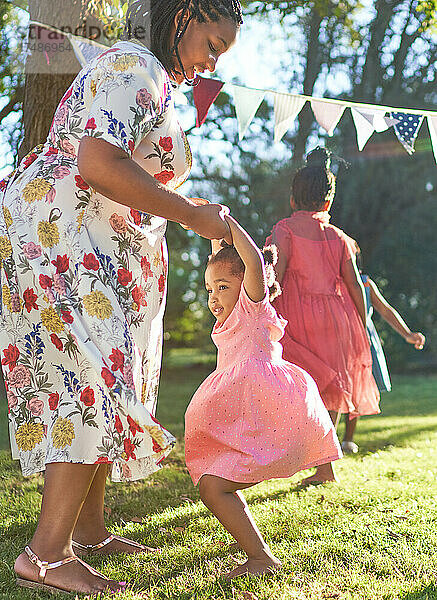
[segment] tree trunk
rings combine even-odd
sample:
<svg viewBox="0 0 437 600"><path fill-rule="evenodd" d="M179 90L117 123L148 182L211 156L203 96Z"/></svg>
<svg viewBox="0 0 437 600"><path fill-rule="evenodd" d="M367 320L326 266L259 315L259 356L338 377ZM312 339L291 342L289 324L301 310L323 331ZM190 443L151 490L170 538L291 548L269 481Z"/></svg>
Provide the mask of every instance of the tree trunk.
<svg viewBox="0 0 437 600"><path fill-rule="evenodd" d="M67 38L51 33L48 38L35 27L32 31L33 39L29 39L29 47L30 53L26 61L25 93L23 107L24 138L19 150L19 160L38 144L45 142L58 103L80 69L80 65L74 54L73 48ZM81 26L86 25L85 32L89 30L90 18L85 19L87 0L29 0L29 10L31 20L67 31L82 33ZM56 52L49 52L48 58L40 48L48 43Z"/></svg>

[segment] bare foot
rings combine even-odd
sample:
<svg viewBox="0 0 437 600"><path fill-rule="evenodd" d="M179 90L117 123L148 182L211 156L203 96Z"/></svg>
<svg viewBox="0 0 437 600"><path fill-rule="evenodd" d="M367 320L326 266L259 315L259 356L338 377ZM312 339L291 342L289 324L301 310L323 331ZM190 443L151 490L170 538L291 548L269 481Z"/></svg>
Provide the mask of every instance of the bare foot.
<svg viewBox="0 0 437 600"><path fill-rule="evenodd" d="M124 591L126 584L109 579L85 563L77 561L78 560L56 568L48 570L44 580L44 584L64 591L91 594L110 590L113 591ZM24 580L24 584L27 582L38 582L39 567L31 563L26 553L22 552L17 558L14 565L14 570L18 578ZM44 556L40 559L44 561Z"/></svg>
<svg viewBox="0 0 437 600"><path fill-rule="evenodd" d="M262 559L248 559L244 564L240 565L224 576L228 579L234 579L234 578L246 575L255 575L272 574L281 567L281 562L275 557L266 557Z"/></svg>
<svg viewBox="0 0 437 600"><path fill-rule="evenodd" d="M301 481L300 485L304 487L312 485L318 485L329 482L333 482L337 481L337 479L333 469L332 463L327 463L317 467L316 472L312 475L306 478Z"/></svg>
<svg viewBox="0 0 437 600"><path fill-rule="evenodd" d="M96 534L86 536L74 534L73 537L74 540L73 545L74 552L79 556L90 554L102 555L119 554L124 553L128 554L151 553L160 552L160 549L148 547L137 542L120 536L112 535L107 531L97 536L100 538L96 540ZM114 538L99 548L97 546L110 537ZM87 547L81 547L82 545Z"/></svg>

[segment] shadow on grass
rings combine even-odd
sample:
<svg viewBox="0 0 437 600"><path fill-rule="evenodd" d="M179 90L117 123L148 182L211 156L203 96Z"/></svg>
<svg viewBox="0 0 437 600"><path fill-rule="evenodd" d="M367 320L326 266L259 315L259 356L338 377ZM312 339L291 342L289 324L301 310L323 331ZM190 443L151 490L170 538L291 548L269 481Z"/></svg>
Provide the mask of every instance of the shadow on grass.
<svg viewBox="0 0 437 600"><path fill-rule="evenodd" d="M431 584L422 589L408 593L399 597L399 600L437 600L437 584Z"/></svg>

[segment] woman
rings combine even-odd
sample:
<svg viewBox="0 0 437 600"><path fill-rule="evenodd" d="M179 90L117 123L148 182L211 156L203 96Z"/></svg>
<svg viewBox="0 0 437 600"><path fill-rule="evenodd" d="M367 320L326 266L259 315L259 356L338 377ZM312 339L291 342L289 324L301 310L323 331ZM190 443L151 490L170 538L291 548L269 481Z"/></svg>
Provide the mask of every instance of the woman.
<svg viewBox="0 0 437 600"><path fill-rule="evenodd" d="M109 470L116 481L136 480L154 472L173 446L174 438L153 418L160 367L160 343L166 284L167 256L164 237L167 219L178 222L207 238L221 238L228 232L220 205L197 205L174 190L187 178L192 159L189 146L177 120L172 99L172 83L193 82L197 72L214 71L218 58L233 45L241 21L241 7L237 0L139 0L132 5L127 18L126 39L104 53L81 71L59 104L46 145L23 161L18 171L3 184L0 241L3 298L0 343L9 406L12 455L20 460L24 476L45 470L44 494L39 522L33 538L14 564L20 586L91 593L105 589L120 590L121 584L108 579L77 558L73 549L103 553L122 552L133 553L150 550L132 541L109 535L103 520L104 481ZM144 24L149 4L151 15L151 51L130 36Z"/></svg>

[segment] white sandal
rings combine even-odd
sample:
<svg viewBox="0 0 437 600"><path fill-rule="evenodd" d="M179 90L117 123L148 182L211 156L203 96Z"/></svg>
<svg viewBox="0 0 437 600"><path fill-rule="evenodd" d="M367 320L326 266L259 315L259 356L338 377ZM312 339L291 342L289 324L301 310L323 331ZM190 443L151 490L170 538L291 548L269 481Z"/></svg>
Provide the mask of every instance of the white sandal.
<svg viewBox="0 0 437 600"><path fill-rule="evenodd" d="M159 550L152 548L148 547L133 540L128 539L123 537L112 534L98 544L82 544L72 539L72 544L73 548L78 550L85 555L94 553L100 549L106 546L115 540L140 549L144 552L156 552ZM118 553L122 553L121 551Z"/></svg>

